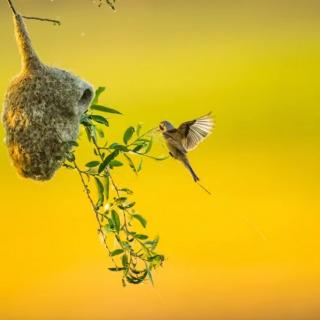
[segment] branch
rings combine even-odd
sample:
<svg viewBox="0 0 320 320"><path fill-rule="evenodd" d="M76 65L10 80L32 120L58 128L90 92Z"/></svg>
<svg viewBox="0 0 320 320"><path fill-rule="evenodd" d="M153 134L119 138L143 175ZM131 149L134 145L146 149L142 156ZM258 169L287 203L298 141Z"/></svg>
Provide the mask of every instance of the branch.
<svg viewBox="0 0 320 320"><path fill-rule="evenodd" d="M140 136L129 144L128 143L128 147L132 146L134 144L140 139L150 134L151 133L155 132L158 128L156 127L153 128L147 131Z"/></svg>
<svg viewBox="0 0 320 320"><path fill-rule="evenodd" d="M116 10L115 7L115 0L105 0L106 4L110 6L112 9L113 10L115 11ZM103 0L100 0L98 6L101 7L103 3Z"/></svg>
<svg viewBox="0 0 320 320"><path fill-rule="evenodd" d="M24 19L28 19L37 20L45 22L50 22L54 24L55 25L61 25L61 22L58 20L51 19L45 18L34 17L22 16ZM17 16L18 14L18 13L15 8L13 4L12 0L7 0L9 6L14 15Z"/></svg>
<svg viewBox="0 0 320 320"><path fill-rule="evenodd" d="M14 15L17 15L17 13L15 9L11 0L7 0L8 2L8 4Z"/></svg>
<svg viewBox="0 0 320 320"><path fill-rule="evenodd" d="M33 17L25 16L21 16L25 19L36 20L44 22L50 22L54 24L55 25L59 25L60 27L61 23L59 20L58 20L46 18Z"/></svg>
<svg viewBox="0 0 320 320"><path fill-rule="evenodd" d="M100 214L98 210L97 210L93 200L91 197L89 188L85 182L83 178L83 174L81 170L78 166L75 160L74 159L73 165L74 163L74 168L78 173L80 177L82 183L87 196L94 212L99 226L99 233L101 236L103 240L104 245L112 261L117 269L119 268L111 255L111 251L107 243L107 239L105 234L102 229L102 227L99 216Z"/></svg>
<svg viewBox="0 0 320 320"><path fill-rule="evenodd" d="M101 115L94 114L89 111L81 116L80 122L84 127L89 142L93 148L94 158L84 166L88 169L82 170L76 162L75 149L72 147L79 147L78 143L74 141L65 142L57 135L66 146L66 161L63 165L69 169L77 171L96 218L104 245L115 267L107 269L117 272L122 271L122 282L124 286L128 283L133 284L141 284L148 278L152 284L152 271L161 266L164 260L164 256L155 252L159 241L158 237L151 239L148 235L137 232L141 227L146 228L147 220L135 210L135 202L129 197L134 193L130 189L121 187L116 183L113 177L115 168L125 165L116 158L123 155L127 161L130 168L137 174L141 169L141 161L137 170L133 161L128 154L133 153L138 156L147 156L152 147L152 140L143 138L155 130L154 128L140 135L140 124L136 129L129 127L125 132L123 138L124 145L113 143L109 146L106 139L104 128L109 127L109 120ZM89 182L92 176L97 188L97 202L92 198ZM97 89L95 99L89 109L94 111L100 95L106 89L102 87ZM121 113L114 109L99 105L98 111L108 113ZM88 182L85 182L84 176L88 177ZM149 158L158 160L158 158L149 156ZM134 132L138 138L133 139ZM103 150L108 151L106 155ZM129 143L130 139L134 141Z"/></svg>

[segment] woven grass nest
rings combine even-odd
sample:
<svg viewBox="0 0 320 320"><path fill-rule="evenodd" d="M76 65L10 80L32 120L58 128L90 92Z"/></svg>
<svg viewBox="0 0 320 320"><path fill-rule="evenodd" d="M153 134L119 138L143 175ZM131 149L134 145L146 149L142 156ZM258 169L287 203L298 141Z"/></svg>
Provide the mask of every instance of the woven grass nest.
<svg viewBox="0 0 320 320"><path fill-rule="evenodd" d="M93 87L85 81L67 71L46 65L41 62L33 47L22 16L14 13L14 21L16 38L21 57L21 71L10 83L5 97L3 113L3 122L6 133L5 141L12 161L19 174L24 177L42 181L51 179L56 171L63 164L66 153L71 146L64 142L76 140L79 132L80 117L87 110L94 95Z"/></svg>

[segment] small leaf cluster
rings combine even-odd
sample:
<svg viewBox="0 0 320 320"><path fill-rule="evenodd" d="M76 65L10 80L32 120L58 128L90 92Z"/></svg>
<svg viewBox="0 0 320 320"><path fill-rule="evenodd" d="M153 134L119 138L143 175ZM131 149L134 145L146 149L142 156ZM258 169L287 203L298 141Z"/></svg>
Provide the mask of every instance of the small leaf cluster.
<svg viewBox="0 0 320 320"><path fill-rule="evenodd" d="M85 131L87 139L93 148L93 158L86 162L83 169L78 164L75 153L78 142L68 142L69 147L74 147L66 155L65 167L78 172L97 220L98 226L98 232L113 263L109 270L115 272L121 272L123 285L129 284L141 284L148 278L152 283L152 272L163 263L165 257L156 251L160 237L151 238L146 234L147 220L136 209L136 204L133 198L133 192L130 188L118 186L113 178L119 168L127 166L137 175L142 169L143 157L159 160L166 159L150 155L154 139L150 135L153 129L141 135L142 126L140 124L135 127L131 126L124 131L121 142L107 143L106 133L109 127L109 115L121 115L120 112L112 108L99 104L99 99L105 88L101 87L96 90L96 94L88 111L81 118L81 124ZM92 197L92 184L96 186L96 196Z"/></svg>

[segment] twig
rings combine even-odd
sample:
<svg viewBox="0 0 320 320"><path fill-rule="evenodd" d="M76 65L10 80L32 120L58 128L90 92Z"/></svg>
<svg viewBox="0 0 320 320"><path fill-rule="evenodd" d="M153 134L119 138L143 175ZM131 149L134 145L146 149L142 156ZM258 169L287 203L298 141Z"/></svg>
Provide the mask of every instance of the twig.
<svg viewBox="0 0 320 320"><path fill-rule="evenodd" d="M114 3L109 0L106 0L107 3L114 11L115 9Z"/></svg>
<svg viewBox="0 0 320 320"><path fill-rule="evenodd" d="M96 207L93 200L90 195L90 191L88 187L83 178L83 174L81 170L78 166L74 160L73 162L74 166L78 173L80 177L81 181L83 185L87 196L91 204L93 210L95 214L99 227L99 232L102 237L104 245L107 250L112 261L117 269L119 268L116 263L114 259L111 254L112 251L110 249L107 243L107 239L105 234L102 229L102 227L99 216L100 214L96 208Z"/></svg>
<svg viewBox="0 0 320 320"><path fill-rule="evenodd" d="M143 154L138 152L132 151L132 153L140 156L149 158L155 160L159 161L161 160L165 160L169 158L169 156L164 158L163 159L148 155L149 154Z"/></svg>
<svg viewBox="0 0 320 320"><path fill-rule="evenodd" d="M110 6L112 9L113 10L115 11L115 7L114 3L115 5L115 0L105 0L106 4ZM102 6L103 0L100 0L99 4L97 5L100 7Z"/></svg>
<svg viewBox="0 0 320 320"><path fill-rule="evenodd" d="M25 16L21 16L25 19L36 20L44 22L50 22L54 24L55 25L59 25L60 27L61 23L59 20L58 20L46 18L33 17Z"/></svg>
<svg viewBox="0 0 320 320"><path fill-rule="evenodd" d="M14 15L17 15L17 13L15 9L11 0L7 0L8 2L8 4Z"/></svg>
<svg viewBox="0 0 320 320"><path fill-rule="evenodd" d="M58 20L51 19L45 18L34 17L22 16L22 18L26 19L37 20L45 22L50 22L56 25L61 25L61 22ZM19 15L15 8L13 4L12 0L7 0L9 6L15 16Z"/></svg>
<svg viewBox="0 0 320 320"><path fill-rule="evenodd" d="M128 147L133 145L134 144L139 140L149 134L157 129L157 127L155 127L147 131L140 136L129 144L128 143Z"/></svg>
<svg viewBox="0 0 320 320"><path fill-rule="evenodd" d="M112 176L109 169L107 167L106 169L107 173L114 188L119 199L120 195L119 189ZM124 226L127 237L127 241L128 240L129 234L129 229L126 215L128 213L126 209L122 209L123 216L124 222ZM100 148L95 140L93 138L93 143L102 162L104 160L100 150ZM132 250L129 250L129 265L131 264L132 258ZM117 238L117 240L121 247L124 249L120 239Z"/></svg>

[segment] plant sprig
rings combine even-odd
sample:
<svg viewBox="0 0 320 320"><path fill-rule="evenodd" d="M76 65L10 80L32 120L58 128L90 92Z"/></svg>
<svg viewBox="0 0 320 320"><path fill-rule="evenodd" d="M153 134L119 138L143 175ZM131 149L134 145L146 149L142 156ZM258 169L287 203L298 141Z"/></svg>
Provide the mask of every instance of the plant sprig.
<svg viewBox="0 0 320 320"><path fill-rule="evenodd" d="M79 166L75 152L76 148L66 154L66 159L64 166L69 169L77 171L98 223L98 232L113 265L109 270L115 272L122 272L122 284L139 284L148 279L153 283L152 272L163 263L165 257L156 251L160 237L153 238L141 231L147 228L147 219L136 211L136 204L133 199L133 191L126 187L119 187L114 180L114 172L127 164L136 175L142 170L142 158L146 157L156 160L163 160L167 158L150 155L153 143L152 134L153 129L141 134L142 125L126 128L121 143L114 142L110 144L106 141L105 132L109 125L109 120L105 114L121 114L119 111L99 104L99 97L106 89L101 87L96 90L96 95L88 112L82 115L81 124L85 131L88 140L93 149L94 158L87 162L83 169ZM78 143L70 140L67 144L72 147L78 147ZM93 192L91 188L93 181L96 186L96 196L92 196ZM141 158L138 164L133 160L132 155ZM94 112L99 110L100 114Z"/></svg>

